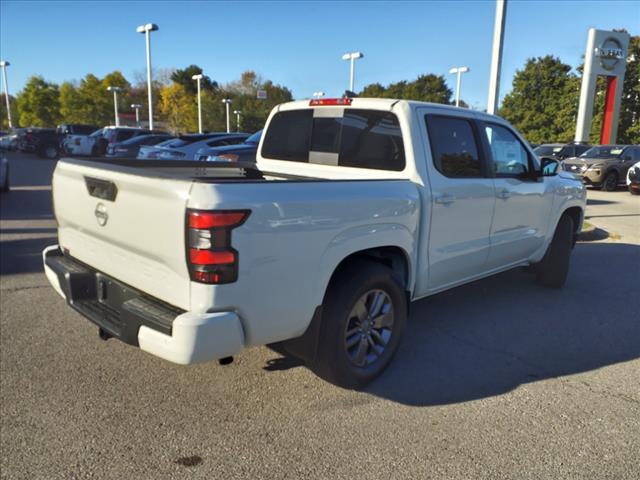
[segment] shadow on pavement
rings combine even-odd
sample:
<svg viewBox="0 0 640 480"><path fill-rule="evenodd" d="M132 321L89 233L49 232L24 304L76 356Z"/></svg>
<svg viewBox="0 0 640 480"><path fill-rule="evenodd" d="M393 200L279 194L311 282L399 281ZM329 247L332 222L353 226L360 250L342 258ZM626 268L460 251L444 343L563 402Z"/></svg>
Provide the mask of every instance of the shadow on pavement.
<svg viewBox="0 0 640 480"><path fill-rule="evenodd" d="M43 272L42 255L42 250L47 246L57 243L57 238L54 236L31 239L9 240L0 242L0 275L18 274L39 272Z"/></svg>
<svg viewBox="0 0 640 480"><path fill-rule="evenodd" d="M367 389L369 393L400 403L416 406L440 405L463 402L499 395L526 383L588 371L640 357L640 297L637 292L640 281L640 246L614 243L577 244L572 259L572 265L566 287L560 290L546 289L536 285L532 276L515 270L413 303L407 331L397 356L384 374Z"/></svg>
<svg viewBox="0 0 640 480"><path fill-rule="evenodd" d="M0 218L3 220L38 220L53 219L51 204L51 190L11 190L10 192L2 194L0 202Z"/></svg>
<svg viewBox="0 0 640 480"><path fill-rule="evenodd" d="M587 198L587 205L604 205L620 203L621 202L605 200L600 200Z"/></svg>

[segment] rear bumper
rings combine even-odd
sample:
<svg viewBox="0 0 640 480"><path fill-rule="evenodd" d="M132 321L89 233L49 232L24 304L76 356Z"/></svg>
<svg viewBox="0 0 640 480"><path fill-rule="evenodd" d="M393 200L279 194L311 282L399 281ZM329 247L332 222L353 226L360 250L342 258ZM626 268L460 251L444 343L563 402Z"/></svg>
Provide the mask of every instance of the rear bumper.
<svg viewBox="0 0 640 480"><path fill-rule="evenodd" d="M93 269L62 253L58 246L54 245L43 250L43 258L45 274L55 290L67 301L68 305L110 335L159 357L178 364L188 364L213 360L231 356L244 347L244 334L239 317L233 312L201 313L187 312L166 304Z"/></svg>

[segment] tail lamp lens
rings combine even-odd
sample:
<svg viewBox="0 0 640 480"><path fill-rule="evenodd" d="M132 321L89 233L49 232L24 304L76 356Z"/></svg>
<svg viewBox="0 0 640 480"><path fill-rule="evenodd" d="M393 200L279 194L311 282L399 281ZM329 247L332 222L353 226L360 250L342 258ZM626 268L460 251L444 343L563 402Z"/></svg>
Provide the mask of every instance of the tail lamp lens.
<svg viewBox="0 0 640 480"><path fill-rule="evenodd" d="M187 258L192 281L208 284L220 284L236 282L238 276L239 256L237 251L231 247L232 230L243 224L249 216L250 211L246 210L220 211L189 210L187 212Z"/></svg>

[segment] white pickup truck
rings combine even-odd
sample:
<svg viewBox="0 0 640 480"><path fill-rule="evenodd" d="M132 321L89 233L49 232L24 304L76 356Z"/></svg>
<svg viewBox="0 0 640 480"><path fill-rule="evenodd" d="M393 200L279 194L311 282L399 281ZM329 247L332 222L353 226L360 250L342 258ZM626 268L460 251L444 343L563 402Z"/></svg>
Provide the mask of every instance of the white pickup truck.
<svg viewBox="0 0 640 480"><path fill-rule="evenodd" d="M383 371L398 347L411 301L515 267L531 266L541 284L561 288L567 276L570 253L581 228L586 201L585 187L573 175L559 170L556 161L537 158L519 134L502 118L469 110L412 101L343 98L290 102L273 109L258 149L257 166L228 163L217 166L208 163L61 159L53 176L53 196L59 243L43 251L45 271L50 282L71 307L98 325L101 338L114 337L180 365L217 359L224 362L247 346L271 344L303 359L320 376L343 387L360 388Z"/></svg>

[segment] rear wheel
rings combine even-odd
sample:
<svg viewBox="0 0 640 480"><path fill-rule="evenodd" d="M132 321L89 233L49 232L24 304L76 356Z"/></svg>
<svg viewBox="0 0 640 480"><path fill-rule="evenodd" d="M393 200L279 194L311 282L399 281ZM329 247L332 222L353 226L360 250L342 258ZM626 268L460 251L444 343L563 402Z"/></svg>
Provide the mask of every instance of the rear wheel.
<svg viewBox="0 0 640 480"><path fill-rule="evenodd" d="M56 146L52 145L47 145L42 149L41 154L44 157L48 159L54 159L58 157L58 149Z"/></svg>
<svg viewBox="0 0 640 480"><path fill-rule="evenodd" d="M406 321L407 311L407 302L404 290L391 269L372 261L361 260L353 263L336 275L328 289L323 306L323 315L316 358L313 368L318 375L332 383L345 388L361 388L382 373L390 362L398 347Z"/></svg>
<svg viewBox="0 0 640 480"><path fill-rule="evenodd" d="M565 284L568 273L571 252L573 244L574 224L573 219L568 215L563 215L558 224L552 240L543 259L535 267L538 282L543 285L552 288L560 288Z"/></svg>
<svg viewBox="0 0 640 480"><path fill-rule="evenodd" d="M615 191L618 183L618 176L616 172L612 171L606 175L601 187L603 191Z"/></svg>

